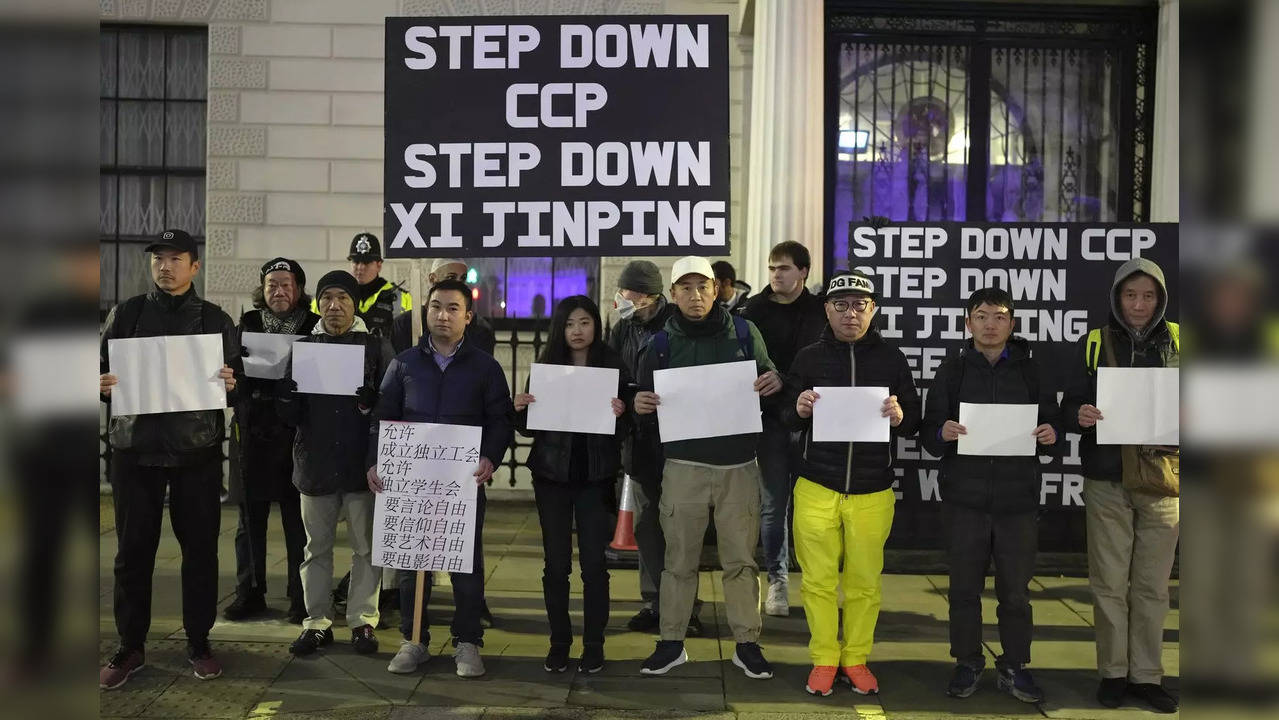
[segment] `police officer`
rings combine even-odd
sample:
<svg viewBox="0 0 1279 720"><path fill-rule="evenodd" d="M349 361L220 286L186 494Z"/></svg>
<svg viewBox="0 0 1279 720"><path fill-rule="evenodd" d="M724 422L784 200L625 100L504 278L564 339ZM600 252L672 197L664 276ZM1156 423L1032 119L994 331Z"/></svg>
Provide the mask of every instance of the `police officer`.
<svg viewBox="0 0 1279 720"><path fill-rule="evenodd" d="M362 319L370 335L391 338L393 322L397 316L412 310L412 299L409 293L397 284L382 278L380 274L384 262L379 240L373 233L361 232L352 237L348 257L352 264L351 273L357 281L356 296L356 316ZM313 300L311 311L319 314L318 307Z"/></svg>

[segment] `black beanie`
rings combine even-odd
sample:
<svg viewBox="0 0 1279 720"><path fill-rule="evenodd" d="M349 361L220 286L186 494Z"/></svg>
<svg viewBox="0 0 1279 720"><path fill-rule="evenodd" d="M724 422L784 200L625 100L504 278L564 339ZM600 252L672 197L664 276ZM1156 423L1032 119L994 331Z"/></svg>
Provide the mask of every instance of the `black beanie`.
<svg viewBox="0 0 1279 720"><path fill-rule="evenodd" d="M346 271L342 270L334 270L325 274L318 282L316 288L316 298L320 297L326 289L333 287L337 287L342 289L354 299L357 294L357 282L353 275Z"/></svg>
<svg viewBox="0 0 1279 720"><path fill-rule="evenodd" d="M623 269L619 278L618 285L619 289L630 290L650 295L662 294L663 288L663 282L661 272L657 265L647 260L635 260L628 263Z"/></svg>

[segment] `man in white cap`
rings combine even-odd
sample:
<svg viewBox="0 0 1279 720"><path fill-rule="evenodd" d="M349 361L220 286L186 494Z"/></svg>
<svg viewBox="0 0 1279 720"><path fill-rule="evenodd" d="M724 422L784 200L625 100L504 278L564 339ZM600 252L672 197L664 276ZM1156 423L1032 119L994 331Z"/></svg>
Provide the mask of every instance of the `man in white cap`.
<svg viewBox="0 0 1279 720"><path fill-rule="evenodd" d="M683 642L695 596L702 541L713 507L728 620L737 646L732 661L751 679L772 678L772 669L757 643L762 623L759 608L758 566L753 556L759 533L760 508L759 471L756 461L757 432L662 443L666 460L662 476L661 523L666 542L665 566L660 587L660 638L652 655L642 664L641 673L658 676L687 661ZM639 362L635 410L641 423L655 424L660 397L652 391L655 370L742 361L755 361L758 375L753 387L769 406L782 388L782 381L772 363L762 337L751 322L730 314L716 301L717 289L711 264L703 257L687 256L676 261L672 273L671 296L678 309L655 336Z"/></svg>

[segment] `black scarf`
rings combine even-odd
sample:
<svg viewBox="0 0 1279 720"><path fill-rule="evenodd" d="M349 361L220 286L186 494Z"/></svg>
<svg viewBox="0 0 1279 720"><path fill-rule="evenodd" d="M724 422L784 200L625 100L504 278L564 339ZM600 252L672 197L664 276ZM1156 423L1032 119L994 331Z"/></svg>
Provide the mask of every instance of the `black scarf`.
<svg viewBox="0 0 1279 720"><path fill-rule="evenodd" d="M274 313L265 307L259 312L265 332L272 333L296 335L310 312L306 307L298 306L292 311L281 316Z"/></svg>

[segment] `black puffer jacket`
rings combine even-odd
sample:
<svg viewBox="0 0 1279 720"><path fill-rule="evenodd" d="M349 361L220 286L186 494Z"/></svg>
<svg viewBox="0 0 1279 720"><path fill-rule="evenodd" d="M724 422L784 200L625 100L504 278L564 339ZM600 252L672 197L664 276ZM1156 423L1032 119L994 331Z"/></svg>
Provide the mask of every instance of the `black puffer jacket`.
<svg viewBox="0 0 1279 720"><path fill-rule="evenodd" d="M959 402L1023 404L1039 404L1038 424L1051 423L1059 434L1053 446L1037 445L1038 454L1048 456L1056 455L1064 444L1054 388L1042 381L1038 362L1031 355L1028 341L1012 336L1006 347L1006 354L993 365L969 341L961 353L948 357L940 366L928 392L924 418L920 428L920 443L930 454L942 458L941 487L942 501L995 514L1011 514L1033 511L1039 507L1041 481L1039 459L1034 456L986 456L958 455L958 441L944 442L939 432L947 420L958 420ZM952 397L952 390L958 374L958 397Z"/></svg>
<svg viewBox="0 0 1279 720"><path fill-rule="evenodd" d="M293 483L302 494L315 496L346 492L368 491L365 462L370 442L371 408L361 408L354 396L293 393L287 400L280 403L280 417L298 429L293 446ZM364 386L378 388L392 358L389 340L367 334L363 321L357 318L354 327L342 336L327 335L318 324L312 334L298 341L360 345L365 348Z"/></svg>
<svg viewBox="0 0 1279 720"><path fill-rule="evenodd" d="M132 298L112 309L103 328L100 345L100 365L102 373L109 373L108 341L112 339L217 333L222 336L224 363L233 368L238 383L244 381L238 334L231 319L221 308L200 298L193 288L181 296L172 296L157 288L145 295ZM220 460L224 428L224 413L220 410L198 411L111 417L109 428L109 441L113 451L135 455L139 464L153 466L182 466ZM227 394L227 403L232 406L238 398L238 389Z"/></svg>
<svg viewBox="0 0 1279 720"><path fill-rule="evenodd" d="M659 295L657 312L648 321L639 321L635 318L623 319L611 328L608 344L618 355L631 377L636 377L640 359L654 334L663 328L677 307ZM633 423L629 435L623 442L622 463L625 470L635 481L650 483L659 482L664 464L664 456L656 427L650 424Z"/></svg>
<svg viewBox="0 0 1279 720"><path fill-rule="evenodd" d="M783 422L791 429L802 430L801 448L796 468L798 474L829 489L846 494L867 494L890 488L894 480L892 449L897 437L911 437L917 432L921 418L922 405L906 358L898 348L885 342L877 330L872 327L857 343L840 342L828 326L821 334L818 342L801 349L795 357L786 384L786 396L782 411ZM798 395L807 389L831 386L883 386L889 389L888 395L896 395L904 416L902 422L891 430L892 442L886 443L812 442L812 420L799 417L795 408Z"/></svg>
<svg viewBox="0 0 1279 720"><path fill-rule="evenodd" d="M292 485L292 448L295 432L278 414L278 388L280 381L246 376L237 387L239 400L235 405L230 446L230 471L228 479L228 500L236 503L248 501L273 501L296 493ZM242 314L238 331L242 337L245 332L266 333L260 314L270 311L255 308ZM299 336L310 334L319 319L319 315L309 312L296 332Z"/></svg>
<svg viewBox="0 0 1279 720"><path fill-rule="evenodd" d="M523 436L535 438L527 460L527 466L535 479L566 483L572 481L575 469L587 482L615 480L621 466L620 455L622 440L626 437L631 413L626 411L617 421L615 434L609 435L527 430L528 407L516 413L516 428ZM599 362L591 363L593 367L614 368L619 370L618 396L630 409L635 394L634 383L618 355L604 344ZM586 472L572 467L574 438L579 442L585 442Z"/></svg>

